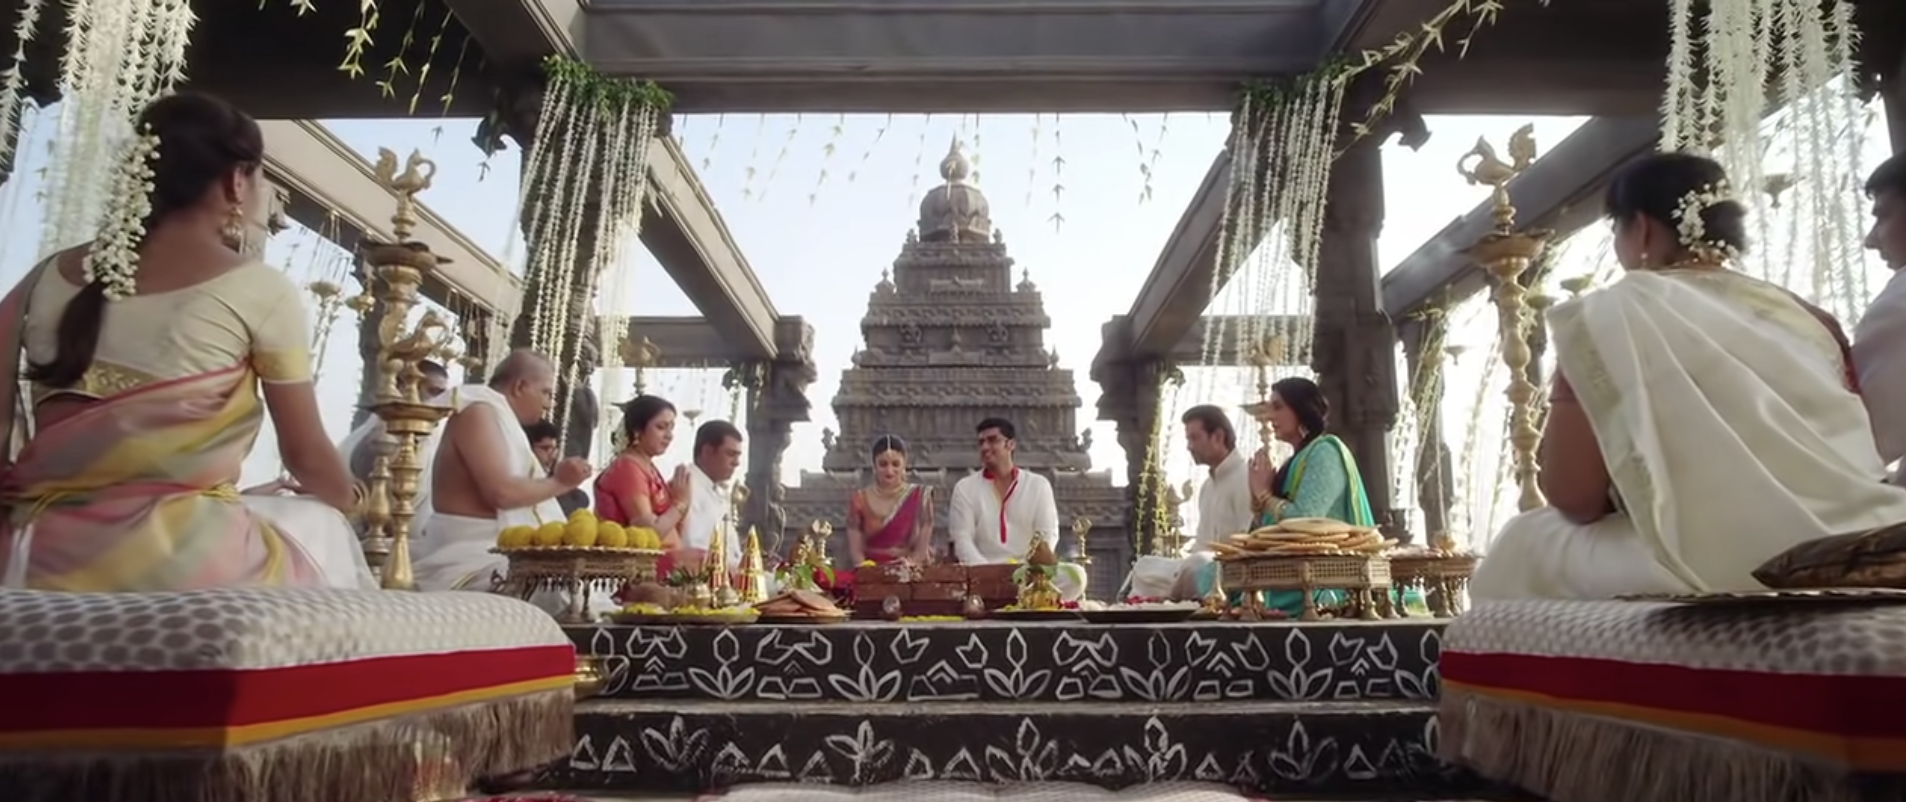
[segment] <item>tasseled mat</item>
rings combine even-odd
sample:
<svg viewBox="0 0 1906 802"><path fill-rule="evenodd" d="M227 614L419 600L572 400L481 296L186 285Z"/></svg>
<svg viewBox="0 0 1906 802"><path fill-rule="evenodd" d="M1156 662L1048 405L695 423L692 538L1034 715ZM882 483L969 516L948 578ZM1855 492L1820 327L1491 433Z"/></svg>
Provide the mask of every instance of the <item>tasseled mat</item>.
<svg viewBox="0 0 1906 802"><path fill-rule="evenodd" d="M394 802L461 797L473 778L523 771L567 756L573 745L573 692L563 689L382 720L226 750L88 753L71 750L0 752L0 799L10 802Z"/></svg>
<svg viewBox="0 0 1906 802"><path fill-rule="evenodd" d="M1440 754L1445 760L1469 767L1489 779L1511 784L1557 802L1687 802L1706 799L1750 802L1883 802L1906 799L1906 778L1891 776L1851 776L1796 756L1772 752L1737 742L1645 726L1613 719L1508 702L1444 686L1440 708Z"/></svg>

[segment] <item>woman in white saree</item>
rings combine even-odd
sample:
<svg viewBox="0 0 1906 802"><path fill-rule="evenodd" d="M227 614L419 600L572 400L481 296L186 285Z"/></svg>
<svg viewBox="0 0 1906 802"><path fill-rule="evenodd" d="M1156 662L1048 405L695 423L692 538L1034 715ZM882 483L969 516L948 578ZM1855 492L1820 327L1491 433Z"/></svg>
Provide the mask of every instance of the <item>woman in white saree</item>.
<svg viewBox="0 0 1906 802"><path fill-rule="evenodd" d="M1597 599L1621 594L1712 592L1759 588L1751 573L1760 563L1804 541L1906 521L1906 489L1888 484L1853 374L1846 338L1833 318L1777 286L1728 270L1726 261L1744 247L1744 208L1725 197L1725 175L1719 165L1702 157L1672 153L1653 155L1625 169L1609 188L1606 209L1615 226L1615 253L1628 273L1610 286L1551 309L1548 319L1558 364L1540 456L1540 485L1550 505L1516 516L1500 531L1474 576L1470 593L1479 600L1509 598Z"/></svg>

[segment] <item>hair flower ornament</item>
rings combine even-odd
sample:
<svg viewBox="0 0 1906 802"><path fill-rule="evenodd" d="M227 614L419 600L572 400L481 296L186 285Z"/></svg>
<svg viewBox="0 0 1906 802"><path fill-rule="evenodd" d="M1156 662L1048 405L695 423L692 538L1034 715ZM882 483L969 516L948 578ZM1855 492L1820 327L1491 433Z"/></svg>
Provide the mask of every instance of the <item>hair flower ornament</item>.
<svg viewBox="0 0 1906 802"><path fill-rule="evenodd" d="M1730 244L1711 240L1706 230L1704 214L1707 210L1736 200L1726 182L1717 182L1702 186L1682 196L1674 213L1679 242L1699 258L1723 261L1729 261L1739 257L1738 249Z"/></svg>

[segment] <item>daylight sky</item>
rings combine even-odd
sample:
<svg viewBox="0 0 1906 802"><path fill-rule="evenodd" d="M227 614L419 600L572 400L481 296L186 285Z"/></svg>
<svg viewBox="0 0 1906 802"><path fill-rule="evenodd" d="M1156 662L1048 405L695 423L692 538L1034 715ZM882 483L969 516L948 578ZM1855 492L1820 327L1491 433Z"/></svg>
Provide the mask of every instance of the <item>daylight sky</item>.
<svg viewBox="0 0 1906 802"><path fill-rule="evenodd" d="M979 184L1015 261L1043 291L1053 326L1046 338L1075 376L1083 404L1078 423L1094 429L1093 463L1123 481L1123 458L1110 423L1091 420L1098 389L1085 375L1104 320L1126 311L1223 141L1226 115L1184 113L1167 115L968 116L740 115L679 117L674 128L730 230L781 314L802 316L813 326L820 377L810 390L815 421L798 429L784 464L788 473L819 469L821 430L834 424L829 402L860 338L859 323L872 287L895 258L951 139L959 136L976 157ZM510 149L487 162L470 141L474 119L326 120L325 124L360 154L419 149L439 163L438 181L422 201L473 240L520 271L523 248L514 228L520 154ZM1517 126L1534 121L1539 143L1551 147L1582 123L1582 118L1430 117L1431 140L1420 152L1389 144L1384 151L1387 214L1379 248L1387 270L1444 225L1485 198L1453 172L1457 159L1483 135L1499 145ZM0 279L10 284L33 260L40 222L37 171L45 165L51 114L30 120L21 169L0 195ZM625 315L693 315L697 312L648 254L633 244L604 294ZM357 384L355 322L347 312L329 335L320 386L328 429L341 438L347 429ZM349 257L310 231L296 227L274 239L270 258L303 279L340 276ZM717 372L662 371L650 377L650 389L715 418L729 407ZM1215 398L1179 398L1179 407L1207 400L1233 406L1243 402L1242 371L1231 370L1220 385L1192 383ZM278 460L268 431L247 466L248 481L274 474ZM627 372L608 373L607 402L633 394ZM1170 464L1176 481L1193 475L1189 463L1174 444ZM665 462L688 459L685 436ZM1463 401L1459 420L1475 402Z"/></svg>

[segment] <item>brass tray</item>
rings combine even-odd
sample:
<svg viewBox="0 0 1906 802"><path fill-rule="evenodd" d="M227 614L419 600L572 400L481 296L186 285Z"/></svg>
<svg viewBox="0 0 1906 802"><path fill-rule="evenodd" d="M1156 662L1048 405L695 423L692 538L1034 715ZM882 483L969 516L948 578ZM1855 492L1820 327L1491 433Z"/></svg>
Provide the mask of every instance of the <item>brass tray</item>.
<svg viewBox="0 0 1906 802"><path fill-rule="evenodd" d="M1892 604L1906 604L1906 590L1887 588L1814 588L1810 589L1779 589L1683 594L1628 594L1615 597L1619 601L1647 602L1705 606L1772 605L1804 603L1855 605Z"/></svg>
<svg viewBox="0 0 1906 802"><path fill-rule="evenodd" d="M635 613L615 611L605 615L613 623L621 625L642 626L664 625L674 623L674 617L665 613Z"/></svg>
<svg viewBox="0 0 1906 802"><path fill-rule="evenodd" d="M705 613L697 615L685 615L678 613L671 613L659 622L665 624L683 624L701 626L735 626L753 623L761 618L760 613L750 610L744 613Z"/></svg>
<svg viewBox="0 0 1906 802"><path fill-rule="evenodd" d="M990 613L991 618L1012 621L1074 621L1079 619L1079 613L1075 610L1060 609L1058 610L997 610Z"/></svg>
<svg viewBox="0 0 1906 802"><path fill-rule="evenodd" d="M754 623L763 624L786 625L826 625L837 624L852 620L852 614L845 612L837 614L827 615L773 615L763 614L758 616Z"/></svg>

